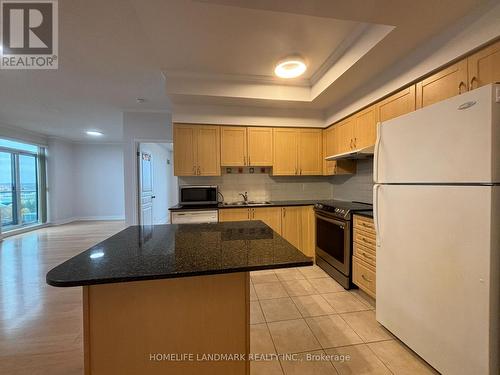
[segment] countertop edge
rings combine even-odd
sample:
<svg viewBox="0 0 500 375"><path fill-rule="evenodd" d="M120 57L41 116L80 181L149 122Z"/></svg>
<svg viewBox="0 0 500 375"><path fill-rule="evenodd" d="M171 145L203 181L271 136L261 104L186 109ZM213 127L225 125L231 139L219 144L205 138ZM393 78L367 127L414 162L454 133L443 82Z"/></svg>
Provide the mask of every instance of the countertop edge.
<svg viewBox="0 0 500 375"><path fill-rule="evenodd" d="M68 282L57 280L49 279L50 270L46 275L46 283L51 286L56 287L72 287L107 284L154 280L167 279L202 276L217 275L231 273L257 271L261 270L276 269L312 266L314 263L311 257L310 260L306 262L297 262L282 264L274 264L267 266L249 266L242 269L231 269L215 270L192 272L188 272L180 274L158 275L150 275L130 277L119 277L102 279L88 280L80 280Z"/></svg>

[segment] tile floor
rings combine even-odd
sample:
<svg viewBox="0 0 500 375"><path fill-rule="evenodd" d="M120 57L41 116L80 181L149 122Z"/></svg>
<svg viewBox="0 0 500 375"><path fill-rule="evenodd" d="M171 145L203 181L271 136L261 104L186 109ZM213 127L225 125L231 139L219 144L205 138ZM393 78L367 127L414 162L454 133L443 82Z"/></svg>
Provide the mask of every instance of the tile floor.
<svg viewBox="0 0 500 375"><path fill-rule="evenodd" d="M375 321L374 301L358 290L346 291L334 280L316 266L251 272L251 352L259 354L260 360L251 362L251 375L304 375L351 374L355 375L372 374L394 374L398 375L437 374L435 371ZM279 354L283 356L262 356L261 354Z"/></svg>

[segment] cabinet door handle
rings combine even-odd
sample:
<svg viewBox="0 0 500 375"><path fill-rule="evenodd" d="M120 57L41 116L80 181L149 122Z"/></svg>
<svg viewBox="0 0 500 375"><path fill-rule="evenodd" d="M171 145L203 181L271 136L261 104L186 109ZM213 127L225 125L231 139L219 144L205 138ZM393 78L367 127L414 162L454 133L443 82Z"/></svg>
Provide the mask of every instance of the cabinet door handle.
<svg viewBox="0 0 500 375"><path fill-rule="evenodd" d="M197 174L196 170L196 166L194 164L193 167L193 175L196 175Z"/></svg>
<svg viewBox="0 0 500 375"><path fill-rule="evenodd" d="M371 283L372 281L372 280L368 278L363 274L361 275L364 280Z"/></svg>
<svg viewBox="0 0 500 375"><path fill-rule="evenodd" d="M286 215L286 208L283 208L283 217L287 216Z"/></svg>
<svg viewBox="0 0 500 375"><path fill-rule="evenodd" d="M467 91L467 89L466 85L462 80L459 84L458 88L459 94L462 94L462 87L465 87L465 91Z"/></svg>
<svg viewBox="0 0 500 375"><path fill-rule="evenodd" d="M247 159L248 157L248 166L250 166L251 165L250 160L250 155L248 155Z"/></svg>
<svg viewBox="0 0 500 375"><path fill-rule="evenodd" d="M247 218L250 219L250 209L247 209Z"/></svg>
<svg viewBox="0 0 500 375"><path fill-rule="evenodd" d="M201 175L200 166L198 166L197 171L198 171L198 175Z"/></svg>
<svg viewBox="0 0 500 375"><path fill-rule="evenodd" d="M354 141L354 148L358 147L357 146L357 139L355 136Z"/></svg>
<svg viewBox="0 0 500 375"><path fill-rule="evenodd" d="M470 81L470 88L471 90L474 89L474 84L475 80L477 83L477 78L474 76L473 76Z"/></svg>
<svg viewBox="0 0 500 375"><path fill-rule="evenodd" d="M300 168L300 175L302 175L302 168Z"/></svg>
<svg viewBox="0 0 500 375"><path fill-rule="evenodd" d="M368 253L362 252L363 256L367 258L368 259L373 260L375 259L367 254Z"/></svg>
<svg viewBox="0 0 500 375"><path fill-rule="evenodd" d="M354 148L353 147L353 141L351 138L350 143L350 149Z"/></svg>

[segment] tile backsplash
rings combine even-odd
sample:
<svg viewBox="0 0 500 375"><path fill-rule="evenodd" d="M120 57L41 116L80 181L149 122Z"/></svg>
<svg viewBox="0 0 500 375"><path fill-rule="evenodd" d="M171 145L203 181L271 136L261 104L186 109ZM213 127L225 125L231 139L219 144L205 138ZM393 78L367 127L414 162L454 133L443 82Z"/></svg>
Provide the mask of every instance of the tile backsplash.
<svg viewBox="0 0 500 375"><path fill-rule="evenodd" d="M357 173L353 175L344 175L334 176L330 179L333 189L333 198L341 200L358 201L368 203L372 203L373 199L373 159L357 160Z"/></svg>
<svg viewBox="0 0 500 375"><path fill-rule="evenodd" d="M267 173L234 173L228 174L224 173L220 176L214 177L178 177L179 184L207 185L218 185L226 202L237 201L242 199L239 193L248 192L249 200L273 200L330 199L357 201L372 203L373 175L373 159L358 160L357 171L356 175L322 176L272 176Z"/></svg>
<svg viewBox="0 0 500 375"><path fill-rule="evenodd" d="M223 195L226 202L242 200L238 193L248 192L249 200L290 200L313 199L331 199L333 186L329 177L304 176L298 177L292 176L288 177L278 176L273 176L263 173L253 174L244 173L240 174L226 174L216 177L179 177L179 184L200 184L219 185L220 190Z"/></svg>

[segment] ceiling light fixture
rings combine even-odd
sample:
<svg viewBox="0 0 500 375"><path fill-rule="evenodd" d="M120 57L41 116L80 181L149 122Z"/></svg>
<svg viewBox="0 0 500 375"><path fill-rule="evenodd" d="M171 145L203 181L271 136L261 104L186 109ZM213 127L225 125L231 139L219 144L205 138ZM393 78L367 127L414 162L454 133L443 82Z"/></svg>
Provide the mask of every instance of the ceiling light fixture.
<svg viewBox="0 0 500 375"><path fill-rule="evenodd" d="M274 71L277 76L283 78L295 78L303 74L307 70L307 66L305 62L301 57L296 56L292 56L278 62L276 66Z"/></svg>
<svg viewBox="0 0 500 375"><path fill-rule="evenodd" d="M92 136L102 136L103 134L102 132L96 131L86 131L86 134Z"/></svg>

